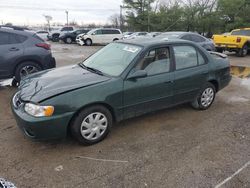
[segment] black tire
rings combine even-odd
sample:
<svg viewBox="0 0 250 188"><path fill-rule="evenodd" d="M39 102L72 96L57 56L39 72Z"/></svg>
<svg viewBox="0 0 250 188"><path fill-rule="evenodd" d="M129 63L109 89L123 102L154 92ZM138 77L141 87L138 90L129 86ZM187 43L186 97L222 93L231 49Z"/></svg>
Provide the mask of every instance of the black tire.
<svg viewBox="0 0 250 188"><path fill-rule="evenodd" d="M77 114L72 121L70 128L72 136L80 143L86 145L90 145L95 144L103 140L108 134L109 133L113 123L113 120L112 115L108 109L101 105L93 105L95 106L91 106L84 109ZM87 139L81 134L82 126L83 122L87 120L88 116L91 116L91 114L95 114L96 113L100 113L105 116L107 121L106 125L106 129L101 133L101 136L95 139ZM94 127L93 129L93 124L91 124L91 128L89 128L93 131L88 133L90 134L88 135L87 136L90 136L91 133L95 131L92 130L96 128ZM98 131L100 131L99 128ZM86 132L85 135L86 136Z"/></svg>
<svg viewBox="0 0 250 188"><path fill-rule="evenodd" d="M11 84L11 86L16 87L20 86L19 85L19 83L14 77Z"/></svg>
<svg viewBox="0 0 250 188"><path fill-rule="evenodd" d="M64 42L68 44L72 44L73 40L71 39L73 38L67 37Z"/></svg>
<svg viewBox="0 0 250 188"><path fill-rule="evenodd" d="M216 48L216 52L223 53L224 50L221 48Z"/></svg>
<svg viewBox="0 0 250 188"><path fill-rule="evenodd" d="M54 34L53 36L52 34L52 41L54 42L58 42L59 40L59 35L58 34Z"/></svg>
<svg viewBox="0 0 250 188"><path fill-rule="evenodd" d="M36 63L31 61L26 61L28 62L23 62L19 65L17 67L15 71L15 75L13 76L15 76L15 80L19 83L21 79L22 75L22 69L25 67L29 66L34 68L34 71L31 73L30 74L38 72L42 70L42 69L39 64Z"/></svg>
<svg viewBox="0 0 250 188"><path fill-rule="evenodd" d="M85 41L85 45L90 46L92 45L92 40L90 39L86 39Z"/></svg>
<svg viewBox="0 0 250 188"><path fill-rule="evenodd" d="M213 103L216 95L216 91L215 87L212 83L208 82L200 91L194 100L194 101L191 102L191 106L195 109L200 110L207 110ZM206 100L203 97L204 92L206 92L207 91L212 91L213 93L213 97L209 99L210 100L206 102L209 104L205 105L204 106L203 100Z"/></svg>
<svg viewBox="0 0 250 188"><path fill-rule="evenodd" d="M245 44L242 48L237 51L236 55L239 57L245 57L248 53L248 46Z"/></svg>

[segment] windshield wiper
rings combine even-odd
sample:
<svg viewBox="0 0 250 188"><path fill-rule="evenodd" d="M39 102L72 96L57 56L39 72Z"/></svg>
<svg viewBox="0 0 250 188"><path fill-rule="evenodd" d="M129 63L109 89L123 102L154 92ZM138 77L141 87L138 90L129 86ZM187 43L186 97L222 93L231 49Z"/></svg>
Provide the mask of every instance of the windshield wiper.
<svg viewBox="0 0 250 188"><path fill-rule="evenodd" d="M82 63L79 63L78 65L83 68L87 70L95 73L101 75L103 75L103 72L97 69L90 67L87 66Z"/></svg>

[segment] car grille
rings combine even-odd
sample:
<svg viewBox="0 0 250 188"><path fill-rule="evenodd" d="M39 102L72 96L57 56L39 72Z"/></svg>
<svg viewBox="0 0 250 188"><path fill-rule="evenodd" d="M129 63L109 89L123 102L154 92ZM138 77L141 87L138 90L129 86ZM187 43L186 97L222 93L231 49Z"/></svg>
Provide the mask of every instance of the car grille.
<svg viewBox="0 0 250 188"><path fill-rule="evenodd" d="M19 93L16 93L13 98L13 102L12 100L13 104L13 105L15 108L19 108L22 104L24 102L21 101Z"/></svg>

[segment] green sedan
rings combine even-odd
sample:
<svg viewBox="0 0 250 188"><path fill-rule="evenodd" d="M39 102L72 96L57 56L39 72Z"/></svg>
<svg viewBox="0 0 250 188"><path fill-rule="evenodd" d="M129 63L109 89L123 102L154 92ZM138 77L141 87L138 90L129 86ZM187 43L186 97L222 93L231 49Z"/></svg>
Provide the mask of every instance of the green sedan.
<svg viewBox="0 0 250 188"><path fill-rule="evenodd" d="M26 77L20 84L19 89L12 99L12 110L18 125L25 135L33 139L53 139L65 137L70 132L80 143L87 144L94 144L104 139L108 134L113 124L116 122L183 103L190 103L193 108L201 110L206 110L211 106L215 98L216 93L223 88L228 85L231 79L229 62L226 56L222 54L207 51L192 42L177 40L160 41L153 39L139 39L135 40L123 41L112 43L103 48L83 62L72 66L68 66L44 71Z"/></svg>

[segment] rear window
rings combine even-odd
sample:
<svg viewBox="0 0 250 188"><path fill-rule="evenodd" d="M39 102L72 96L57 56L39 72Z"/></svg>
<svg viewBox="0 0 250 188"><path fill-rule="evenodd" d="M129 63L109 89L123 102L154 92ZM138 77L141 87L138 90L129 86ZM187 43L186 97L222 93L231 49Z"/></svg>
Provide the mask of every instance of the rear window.
<svg viewBox="0 0 250 188"><path fill-rule="evenodd" d="M230 34L233 35L237 35L250 36L250 30L236 30L238 31L234 31Z"/></svg>
<svg viewBox="0 0 250 188"><path fill-rule="evenodd" d="M42 42L44 42L44 40L40 37L38 35L34 34L33 37L41 41Z"/></svg>

